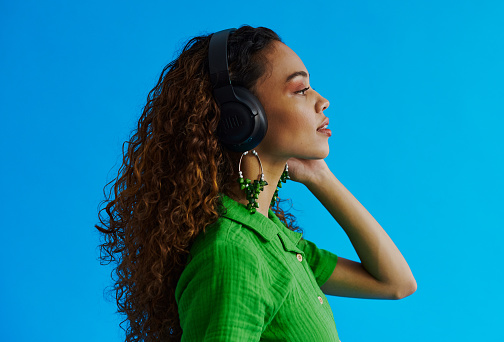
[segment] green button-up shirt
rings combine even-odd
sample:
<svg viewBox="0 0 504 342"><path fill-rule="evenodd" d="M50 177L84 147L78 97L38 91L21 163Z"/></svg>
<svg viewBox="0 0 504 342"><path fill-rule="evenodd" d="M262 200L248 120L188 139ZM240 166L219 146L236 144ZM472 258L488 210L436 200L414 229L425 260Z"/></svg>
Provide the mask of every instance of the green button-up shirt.
<svg viewBox="0 0 504 342"><path fill-rule="evenodd" d="M200 233L191 247L187 265L180 277L175 293L182 331L182 341L300 341L334 342L339 340L332 311L326 297L320 288L329 278L337 264L337 256L329 251L317 248L315 244L302 238L302 234L288 229L270 209L267 218L260 213L250 214L245 206L223 195L223 206L228 210L215 223L207 227L206 233Z"/></svg>

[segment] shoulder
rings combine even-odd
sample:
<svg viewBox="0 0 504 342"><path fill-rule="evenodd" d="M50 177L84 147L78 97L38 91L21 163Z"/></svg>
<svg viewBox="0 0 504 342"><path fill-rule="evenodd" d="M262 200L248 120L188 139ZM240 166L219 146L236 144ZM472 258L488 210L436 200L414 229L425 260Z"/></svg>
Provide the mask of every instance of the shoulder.
<svg viewBox="0 0 504 342"><path fill-rule="evenodd" d="M269 295L260 260L255 249L247 247L247 232L240 224L231 220L223 219L207 227L206 231L201 233L197 238L191 249L192 258L187 264L180 277L175 290L175 299L177 304L180 322L186 340L196 341L209 340L230 341L259 340L265 322L270 320L273 304Z"/></svg>
<svg viewBox="0 0 504 342"><path fill-rule="evenodd" d="M176 297L179 301L185 293L194 293L204 284L210 284L207 286L215 286L219 284L220 289L229 293L235 291L242 291L244 285L237 287L246 278L249 282L250 286L261 277L262 269L262 262L257 249L253 247L253 238L241 224L224 218L220 219L198 235L190 249L190 255L179 279L176 290Z"/></svg>

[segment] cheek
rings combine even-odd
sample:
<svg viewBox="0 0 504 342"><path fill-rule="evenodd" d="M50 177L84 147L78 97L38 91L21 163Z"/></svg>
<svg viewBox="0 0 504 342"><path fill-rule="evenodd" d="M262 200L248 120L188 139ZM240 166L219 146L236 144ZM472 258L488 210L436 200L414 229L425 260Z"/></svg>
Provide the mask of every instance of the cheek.
<svg viewBox="0 0 504 342"><path fill-rule="evenodd" d="M294 108L295 109L285 110L280 113L272 118L271 123L272 129L276 131L279 134L301 134L306 131L311 123L307 121L305 116Z"/></svg>
<svg viewBox="0 0 504 342"><path fill-rule="evenodd" d="M265 138L268 142L277 146L281 146L288 147L288 145L292 144L293 140L299 138L303 135L307 128L306 122L301 122L298 117L290 115L284 115L287 113L276 113L279 115L272 116L271 120L268 118L268 129L267 134Z"/></svg>
<svg viewBox="0 0 504 342"><path fill-rule="evenodd" d="M306 116L303 112L302 108L293 105L292 100L284 100L282 96L278 96L275 101L270 101L264 104L265 110L267 114L268 126L268 130L265 139L268 145L272 145L286 147L295 139L300 138L311 124L306 120Z"/></svg>

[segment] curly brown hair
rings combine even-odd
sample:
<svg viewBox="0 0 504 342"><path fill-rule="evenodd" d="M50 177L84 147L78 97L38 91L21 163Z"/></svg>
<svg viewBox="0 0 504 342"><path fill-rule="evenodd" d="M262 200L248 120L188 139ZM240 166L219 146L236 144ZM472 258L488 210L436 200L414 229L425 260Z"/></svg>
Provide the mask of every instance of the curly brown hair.
<svg viewBox="0 0 504 342"><path fill-rule="evenodd" d="M99 214L100 225L95 226L101 233L100 259L104 264L114 263L113 286L119 312L127 317L121 324L126 333L126 341L180 341L182 334L175 297L175 288L186 263L192 242L210 224L216 221L221 213L219 193L228 193L235 179L237 163L236 156L221 145L215 135L220 116L220 111L212 95L207 58L210 35L191 38L177 58L164 68L156 86L150 91L136 130L123 146L123 161L116 178L104 187L110 188ZM267 28L242 26L228 38L228 55L232 84L244 86L252 91L256 82L265 72L267 65L263 51L273 41L281 41L277 34ZM290 230L301 231L294 223L294 216L283 212L278 201L272 209Z"/></svg>

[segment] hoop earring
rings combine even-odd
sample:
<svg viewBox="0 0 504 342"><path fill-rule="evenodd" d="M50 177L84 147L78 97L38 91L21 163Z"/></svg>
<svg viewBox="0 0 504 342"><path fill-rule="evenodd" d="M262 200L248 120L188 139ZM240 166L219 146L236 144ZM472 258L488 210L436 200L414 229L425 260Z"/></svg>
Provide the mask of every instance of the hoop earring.
<svg viewBox="0 0 504 342"><path fill-rule="evenodd" d="M286 183L287 180L291 178L290 177L288 171L288 165L286 162L284 170L278 182L277 187L275 191L274 195L270 204L272 206L274 206L275 205L278 198L279 187L280 188L282 187L282 183Z"/></svg>
<svg viewBox="0 0 504 342"><path fill-rule="evenodd" d="M264 176L262 164L260 159L256 151L252 150L252 154L257 157L261 170L261 174L259 179L252 182L249 178L244 178L241 169L242 158L250 152L248 151L244 152L241 156L239 162L239 177L237 181L240 185L240 189L246 191L246 197L248 201L247 208L249 210L250 214L254 214L259 206L259 203L255 200L259 198L258 197L260 192L264 190L264 186L269 184L264 180Z"/></svg>

